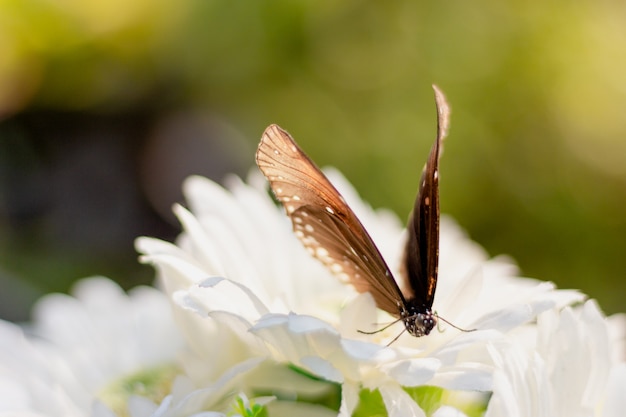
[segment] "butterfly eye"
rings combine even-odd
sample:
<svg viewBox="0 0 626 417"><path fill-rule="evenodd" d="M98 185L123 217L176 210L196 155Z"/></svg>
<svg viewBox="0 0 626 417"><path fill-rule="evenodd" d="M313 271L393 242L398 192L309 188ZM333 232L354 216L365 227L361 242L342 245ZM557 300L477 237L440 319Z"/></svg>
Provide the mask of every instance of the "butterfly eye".
<svg viewBox="0 0 626 417"><path fill-rule="evenodd" d="M433 328L434 328L436 324L436 320L432 314L420 314L417 319L416 322L416 326L421 329L424 329L422 330L424 334L424 335L428 335Z"/></svg>

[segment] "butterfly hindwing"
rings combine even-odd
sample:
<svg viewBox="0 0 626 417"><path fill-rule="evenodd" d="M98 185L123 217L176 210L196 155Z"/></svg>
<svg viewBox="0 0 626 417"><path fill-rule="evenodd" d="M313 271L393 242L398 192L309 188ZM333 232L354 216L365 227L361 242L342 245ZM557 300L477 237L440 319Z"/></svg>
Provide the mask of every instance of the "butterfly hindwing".
<svg viewBox="0 0 626 417"><path fill-rule="evenodd" d="M408 280L408 285L404 288L410 288L412 294L405 293L405 297L413 299L415 303L430 309L433 304L438 273L439 235L439 187L438 183L439 167L439 158L441 153L443 140L447 134L450 110L444 96L434 85L438 119L437 137L432 147L421 177L418 195L407 228L409 237L405 248L404 261L404 279Z"/></svg>

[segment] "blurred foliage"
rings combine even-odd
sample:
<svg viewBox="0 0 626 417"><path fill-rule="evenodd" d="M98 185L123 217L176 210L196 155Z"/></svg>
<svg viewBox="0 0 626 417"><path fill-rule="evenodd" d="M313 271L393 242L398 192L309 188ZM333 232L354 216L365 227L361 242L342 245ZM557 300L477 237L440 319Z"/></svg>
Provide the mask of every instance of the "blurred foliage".
<svg viewBox="0 0 626 417"><path fill-rule="evenodd" d="M0 135L1 147L0 242L2 274L29 285L35 292L64 289L81 274L106 273L129 284L149 281L151 273L133 263L132 232L172 238L176 228L162 220L170 204L181 197L173 191L158 193L164 183L176 189L183 174L204 173L218 179L228 170L243 173L253 162L254 146L265 126L276 122L291 132L316 162L338 166L374 207L386 206L406 218L414 198L419 174L435 133L435 110L430 83L437 83L446 93L453 109L452 128L441 164L441 206L492 254L508 253L516 259L526 275L557 282L558 286L579 288L600 301L607 313L625 310L626 169L626 3L606 0L528 2L491 0L434 2L308 1L278 0L239 2L220 0L62 1L0 0ZM90 246L75 233L74 245L64 244L63 233L86 203L127 222L96 227L92 235L108 231L110 237ZM96 192L74 202L75 184L68 180L63 193L58 193L60 170ZM53 234L53 207L74 208ZM204 141L221 142L202 160ZM233 163L212 172L205 171L226 160ZM99 175L79 174L101 164ZM117 187L124 187L126 199L119 200ZM75 163L88 154L92 163ZM66 173L62 168L74 163L76 168ZM122 167L116 179L109 175ZM87 218L81 224L97 224Z"/></svg>

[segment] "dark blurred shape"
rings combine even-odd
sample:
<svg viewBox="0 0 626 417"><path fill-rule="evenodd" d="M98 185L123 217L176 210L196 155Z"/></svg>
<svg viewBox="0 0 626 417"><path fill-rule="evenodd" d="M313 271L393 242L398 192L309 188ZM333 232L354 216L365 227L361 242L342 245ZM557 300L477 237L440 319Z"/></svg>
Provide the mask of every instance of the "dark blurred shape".
<svg viewBox="0 0 626 417"><path fill-rule="evenodd" d="M9 273L5 269L0 269L0 287L2 290L0 294L0 318L16 322L21 322L27 320L30 307L41 295L41 290L17 276Z"/></svg>
<svg viewBox="0 0 626 417"><path fill-rule="evenodd" d="M153 282L153 270L138 264L133 244L137 236L146 235L173 240L180 229L172 219L164 220L174 202L181 201L180 182L189 174L207 175L219 181L229 172L246 172L245 164L238 157L247 154L236 147L244 143L224 125L195 115L177 113L161 122L150 112L126 115L41 111L21 114L0 124L0 264L5 270L3 281L12 282L21 281L20 285L4 285L0 297L0 316L15 320L25 320L30 307L27 302L12 306L8 304L23 287L28 289L28 299L32 301L36 294L52 291L66 291L73 281L87 275L107 275L121 282L124 287ZM157 211L150 203L156 202Z"/></svg>
<svg viewBox="0 0 626 417"><path fill-rule="evenodd" d="M194 110L176 112L161 117L146 140L140 163L140 176L143 189L148 199L161 216L175 223L171 208L173 203L183 201L182 186L184 179L191 175L201 175L221 182L226 175L235 174L244 177L252 163L253 148L245 140L242 134L220 119Z"/></svg>

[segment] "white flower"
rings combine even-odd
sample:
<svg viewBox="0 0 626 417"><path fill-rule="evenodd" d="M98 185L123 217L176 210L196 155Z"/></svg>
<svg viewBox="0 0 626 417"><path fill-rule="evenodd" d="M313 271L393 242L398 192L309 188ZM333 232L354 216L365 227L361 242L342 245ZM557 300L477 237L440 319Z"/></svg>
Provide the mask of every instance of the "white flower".
<svg viewBox="0 0 626 417"><path fill-rule="evenodd" d="M0 415L36 416L251 417L266 407L271 416L363 416L383 406L388 416L464 417L484 408L488 396L477 391L493 392L486 416L578 416L617 417L625 407L626 366L622 349L626 344L626 315L605 319L593 302L571 308L584 297L576 291L558 291L549 283L516 277L516 269L507 259L491 259L450 220L442 217L439 278L435 307L447 321L475 332L463 332L446 324L426 337L416 338L406 334L387 346L404 328L400 323L372 336L357 332L393 318L377 309L370 294L359 294L338 280L306 252L291 232L289 222L266 194L262 177L251 177L254 187L232 178L229 191L198 176L187 180L185 189L191 210L175 207L185 230L176 245L149 238L136 240L143 260L157 266L162 291L141 286L127 294L110 281L100 277L79 282L72 296L48 295L35 307L33 323L25 328L0 321ZM397 272L405 237L399 221L388 212L370 210L337 172L330 175L373 236L392 269Z"/></svg>
<svg viewBox="0 0 626 417"><path fill-rule="evenodd" d="M592 416L603 417L623 415L626 404L624 389L626 381L626 364L612 361L612 351L617 345L612 346L608 323L593 301L587 301L582 308L566 308L560 312L548 311L539 316L536 337L533 345L524 347L515 337L510 338L508 345L491 345L490 350L496 364L493 393L486 415L488 417L510 416L515 417L527 417Z"/></svg>
<svg viewBox="0 0 626 417"><path fill-rule="evenodd" d="M74 297L58 294L49 295L41 299L35 307L34 321L27 331L5 322L0 322L0 411L44 414L50 416L87 416L98 398L114 408L120 396L113 394L115 382L123 378L133 378L138 383L151 372L152 385L143 385L144 391L157 396L163 390L162 381L169 386L176 367L174 360L182 341L171 318L168 302L162 293L152 288L138 287L127 296L113 281L102 278L94 278L80 281L75 288ZM124 401L134 392L125 392ZM101 403L95 409L103 409Z"/></svg>
<svg viewBox="0 0 626 417"><path fill-rule="evenodd" d="M439 278L435 306L441 316L458 326L479 331L464 333L443 324L444 331L431 333L428 337L416 338L405 333L389 347L384 346L403 330L401 324L369 337L356 331L371 329L372 323L393 320L378 310L369 294L357 295L351 287L342 284L305 251L292 233L288 220L270 200L260 175L250 179L256 188L231 178L229 192L204 178L192 177L184 185L191 212L178 206L175 210L185 230L176 246L152 239L138 239L137 246L145 262L153 263L158 269L165 289L183 309L175 313L196 358L185 369L196 383L207 382L238 363L256 357L292 364L312 374L342 385L341 415L350 415L357 405L360 388L378 389L390 416L423 415L422 411L402 387L430 384L457 390L490 390L493 361L486 348L488 342L501 339L506 333L531 322L543 311L560 308L583 299L580 293L573 291L556 291L553 284L515 277L516 269L508 262L500 259L488 260L482 249L468 240L451 220L442 218ZM387 212L375 212L361 202L347 182L332 171L330 176L370 233L393 270L397 272L404 236L398 221Z"/></svg>
<svg viewBox="0 0 626 417"><path fill-rule="evenodd" d="M41 299L35 307L33 323L25 330L15 325L0 321L0 415L51 416L98 416L107 417L131 415L135 417L150 417L208 415L223 416L246 407L255 408L268 402L267 398L253 398L250 403L243 392L239 400L233 396L241 385L241 378L249 376L251 370L260 378L259 358L249 358L226 370L218 378L198 387L183 371L180 361L188 348L173 320L169 301L162 292L150 287L137 287L127 295L113 282L104 278L92 278L81 281L76 285L72 296L52 294Z"/></svg>

